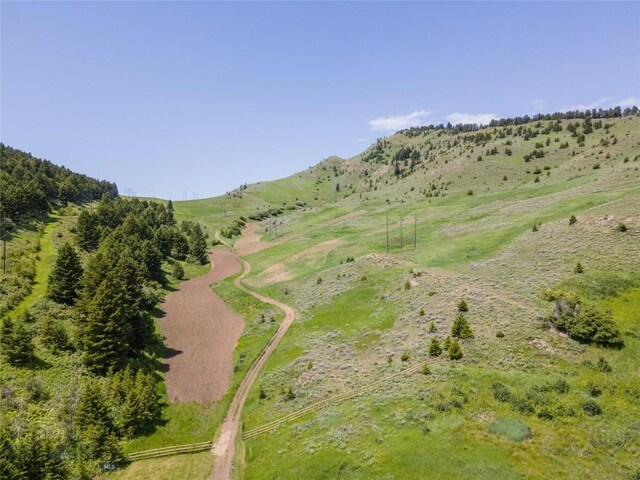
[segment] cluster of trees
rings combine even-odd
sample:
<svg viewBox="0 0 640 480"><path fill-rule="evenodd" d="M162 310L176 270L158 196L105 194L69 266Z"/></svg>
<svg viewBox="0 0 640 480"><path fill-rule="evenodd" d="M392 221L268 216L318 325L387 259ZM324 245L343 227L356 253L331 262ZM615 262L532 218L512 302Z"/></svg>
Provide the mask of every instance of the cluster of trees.
<svg viewBox="0 0 640 480"><path fill-rule="evenodd" d="M248 218L255 221L261 221L267 218L273 217L277 217L285 213L285 212L295 210L296 206L290 205L289 206L277 207L273 207L248 215Z"/></svg>
<svg viewBox="0 0 640 480"><path fill-rule="evenodd" d="M70 478L87 479L94 478L100 466L121 462L124 458L118 441L149 429L150 424L158 418L160 410L154 377L140 369L128 368L108 378L85 378L80 386L64 398L49 402L51 393L47 385L37 380L31 381L23 391L5 389L5 394L10 395L10 400L2 399L3 415L0 417L0 478L11 480L31 479L35 480L64 479ZM40 409L45 408L50 404L61 410L55 425L35 423L31 417Z"/></svg>
<svg viewBox="0 0 640 480"><path fill-rule="evenodd" d="M118 462L122 457L119 446L120 439L132 437L151 427L159 417L161 405L156 391L159 378L154 371L154 353L159 345L153 327L152 312L160 298L164 281L163 262L179 264L176 259L205 263L207 259L206 236L198 223L189 222L175 223L171 202L167 205L135 199L125 200L105 193L94 209L82 211L75 229L77 246L68 242L61 247L48 282L46 306L41 309L37 304L26 317L15 321L5 319L0 330L0 345L3 361L18 368L36 367L48 358L43 354L68 357L67 363L74 366L81 382L71 391L55 392L56 407L46 409L54 413L54 428L25 423L26 413L55 394L45 386L36 401L33 394L12 394L9 401L0 396L0 434L10 445L0 445L0 478L90 478L100 463ZM29 443L37 437L36 446ZM38 344L44 349L33 349Z"/></svg>
<svg viewBox="0 0 640 480"><path fill-rule="evenodd" d="M461 299L457 306L458 312L451 329L451 337L447 336L442 346L438 337L433 337L430 342L428 349L429 356L434 357L438 357L445 351L451 360L458 360L463 358L463 351L457 339L466 339L475 338L470 326L464 315L469 310L468 305L464 299ZM430 326L429 332L434 334L437 330L433 321ZM424 315L424 310L421 308L420 315Z"/></svg>
<svg viewBox="0 0 640 480"><path fill-rule="evenodd" d="M396 177L405 176L415 171L416 166L421 162L421 154L418 150L411 147L403 147L395 153L392 159L394 170L393 172Z"/></svg>
<svg viewBox="0 0 640 480"><path fill-rule="evenodd" d="M106 193L114 196L118 194L117 186L113 183L98 180L74 172L64 167L57 166L48 161L36 158L28 153L0 144L0 190L2 194L2 200L0 208L0 218L8 218L15 222L26 217L48 213L54 204L63 204L67 202L82 203L99 199Z"/></svg>
<svg viewBox="0 0 640 480"><path fill-rule="evenodd" d="M602 347L615 348L621 348L625 345L621 334L610 313L599 310L592 306L583 304L575 295L563 293L545 292L544 298L554 302L554 310L549 319L550 324L559 330L568 334L571 338L584 343L593 343Z"/></svg>
<svg viewBox="0 0 640 480"><path fill-rule="evenodd" d="M546 114L538 114L531 116L525 115L525 116L491 120L487 126L490 127L500 127L521 125L535 121L552 121L570 119L579 119L590 118L594 119L607 118L618 118L628 116L640 116L640 111L638 106L628 107L623 110L620 106L607 109L588 109L583 111L579 110ZM417 127L401 130L396 133L401 133L410 138L430 131L445 130L453 134L477 131L486 126L474 124L462 124L452 125L451 123L441 124L435 125L430 125Z"/></svg>
<svg viewBox="0 0 640 480"><path fill-rule="evenodd" d="M241 234L241 230L245 227L247 220L246 218L241 216L237 219L229 226L227 228L221 229L220 234L224 237L229 238L233 238Z"/></svg>
<svg viewBox="0 0 640 480"><path fill-rule="evenodd" d="M203 264L207 262L207 248L205 236L199 224L185 221L178 227L175 223L171 204L165 205L148 201L115 199L105 194L95 210L82 212L78 220L77 239L81 248L90 254L82 274L72 247L62 248L49 283L49 296L54 300L70 304L76 303L84 318L79 334L79 347L83 351L86 365L94 372L103 374L111 370L117 371L125 366L130 358L138 356L153 337L153 331L150 313L157 303L160 284L164 282L162 263L171 257Z"/></svg>

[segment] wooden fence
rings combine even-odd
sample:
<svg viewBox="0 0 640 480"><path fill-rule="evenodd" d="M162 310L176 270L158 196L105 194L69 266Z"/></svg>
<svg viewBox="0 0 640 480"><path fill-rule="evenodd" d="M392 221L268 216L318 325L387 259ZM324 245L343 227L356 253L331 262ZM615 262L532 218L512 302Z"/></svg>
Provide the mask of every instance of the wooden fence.
<svg viewBox="0 0 640 480"><path fill-rule="evenodd" d="M353 398L366 392L376 387L387 383L395 378L415 373L425 366L424 364L417 364L351 391L329 397L296 411L250 430L245 431L242 435L243 440L254 438L263 433L274 430L284 424L298 419L309 414L316 412L322 408L332 403L336 403ZM166 447L155 449L130 453L126 455L127 459L131 462L141 460L158 458L175 455L200 452L212 449L212 441L206 441L192 444Z"/></svg>
<svg viewBox="0 0 640 480"><path fill-rule="evenodd" d="M212 441L205 441L191 444L165 447L161 448L130 453L125 456L130 461L134 461L158 458L175 455L200 452L210 450L212 447Z"/></svg>

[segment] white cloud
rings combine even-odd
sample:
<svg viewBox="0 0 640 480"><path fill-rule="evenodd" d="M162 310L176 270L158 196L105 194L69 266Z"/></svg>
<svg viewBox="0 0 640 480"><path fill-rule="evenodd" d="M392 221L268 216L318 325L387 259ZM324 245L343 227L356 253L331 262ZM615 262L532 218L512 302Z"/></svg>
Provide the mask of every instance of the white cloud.
<svg viewBox="0 0 640 480"><path fill-rule="evenodd" d="M366 138L359 138L355 140L358 143L363 143L368 142L368 139Z"/></svg>
<svg viewBox="0 0 640 480"><path fill-rule="evenodd" d="M636 106L640 106L640 97L628 97L617 102L617 105L623 108L631 107Z"/></svg>
<svg viewBox="0 0 640 480"><path fill-rule="evenodd" d="M533 109L536 113L545 111L546 109L546 100L544 99L539 98L531 101L530 103Z"/></svg>
<svg viewBox="0 0 640 480"><path fill-rule="evenodd" d="M629 97L617 100L612 97L604 97L587 104L563 105L560 109L560 111L567 111L582 110L604 108L610 108L618 106L624 108L634 106L640 106L640 97Z"/></svg>
<svg viewBox="0 0 640 480"><path fill-rule="evenodd" d="M500 118L496 114L492 113L485 113L475 114L454 112L450 114L445 118L454 125L461 124L468 124L487 125L492 120Z"/></svg>
<svg viewBox="0 0 640 480"><path fill-rule="evenodd" d="M582 104L564 105L560 107L560 111L565 111L584 110L596 108L607 108L612 102L613 98L609 97L603 97L588 104L580 103Z"/></svg>
<svg viewBox="0 0 640 480"><path fill-rule="evenodd" d="M370 130L385 132L396 132L396 131L412 127L421 126L428 124L428 118L432 112L421 110L404 115L400 115L388 117L379 117L369 121Z"/></svg>

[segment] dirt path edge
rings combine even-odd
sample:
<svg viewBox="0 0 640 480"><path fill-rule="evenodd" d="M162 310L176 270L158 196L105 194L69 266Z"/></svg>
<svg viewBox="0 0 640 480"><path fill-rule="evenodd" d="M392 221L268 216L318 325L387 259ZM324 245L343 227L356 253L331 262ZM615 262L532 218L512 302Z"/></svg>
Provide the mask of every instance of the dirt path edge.
<svg viewBox="0 0 640 480"><path fill-rule="evenodd" d="M276 332L271 338L247 372L236 392L229 407L225 420L211 449L215 462L214 472L210 480L229 480L231 475L235 453L235 445L243 406L246 401L248 394L260 371L281 340L287 332L295 318L295 310L286 304L260 294L244 286L243 280L251 271L251 265L243 259L238 257L244 271L233 281L236 287L263 302L280 308L285 315ZM220 240L219 234L216 232L216 238ZM227 245L234 254L236 252Z"/></svg>

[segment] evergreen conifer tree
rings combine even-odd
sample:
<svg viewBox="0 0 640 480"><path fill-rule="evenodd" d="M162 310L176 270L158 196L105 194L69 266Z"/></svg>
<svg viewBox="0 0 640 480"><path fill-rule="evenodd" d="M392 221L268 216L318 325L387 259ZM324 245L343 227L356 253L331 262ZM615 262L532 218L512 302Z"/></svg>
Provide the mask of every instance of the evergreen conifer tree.
<svg viewBox="0 0 640 480"><path fill-rule="evenodd" d="M434 357L440 356L442 352L442 348L438 339L438 338L434 337L431 341L429 347L429 356Z"/></svg>
<svg viewBox="0 0 640 480"><path fill-rule="evenodd" d="M82 348L84 352L84 363L95 373L105 374L112 368L118 369L122 367L126 360L132 329L128 321L132 317L137 313L133 311L132 306L128 300L128 292L126 286L112 273L100 285L87 306L87 316L85 322L82 326Z"/></svg>
<svg viewBox="0 0 640 480"><path fill-rule="evenodd" d="M78 255L73 247L70 243L64 243L61 248L53 270L49 278L47 292L47 296L56 302L71 305L75 302L79 295L80 286L83 273L83 269Z"/></svg>
<svg viewBox="0 0 640 480"><path fill-rule="evenodd" d="M467 321L462 313L459 313L456 318L452 327L452 336L462 339L473 338L473 333Z"/></svg>
<svg viewBox="0 0 640 480"><path fill-rule="evenodd" d="M203 265L207 263L207 248L206 241L200 226L197 222L193 227L189 233L189 254L198 262Z"/></svg>
<svg viewBox="0 0 640 480"><path fill-rule="evenodd" d="M448 350L450 359L453 360L458 360L462 358L463 358L463 353L461 348L457 340L453 340Z"/></svg>
<svg viewBox="0 0 640 480"><path fill-rule="evenodd" d="M5 318L0 329L0 353L6 360L10 364L16 366L22 366L27 364L33 357L34 348L32 340L32 334L26 329L22 323L14 324L10 318Z"/></svg>

